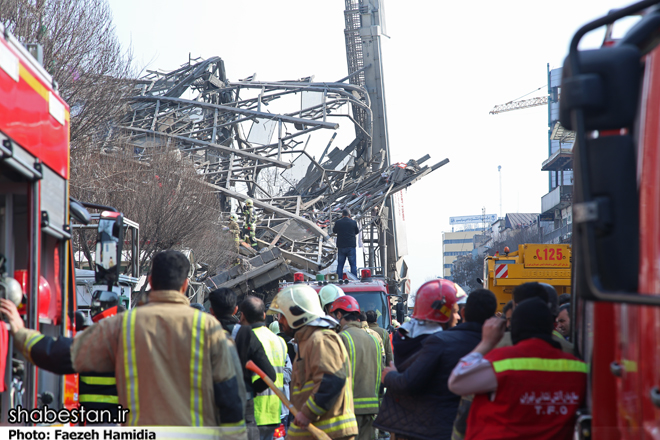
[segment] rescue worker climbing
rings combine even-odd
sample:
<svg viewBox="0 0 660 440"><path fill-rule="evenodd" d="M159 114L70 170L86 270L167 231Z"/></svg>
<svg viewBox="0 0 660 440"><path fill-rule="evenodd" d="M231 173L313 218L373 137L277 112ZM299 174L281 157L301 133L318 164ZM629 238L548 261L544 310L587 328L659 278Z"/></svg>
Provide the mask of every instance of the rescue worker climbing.
<svg viewBox="0 0 660 440"><path fill-rule="evenodd" d="M378 413L379 405L379 393L383 359L382 352L382 345L377 334L375 336L365 331L359 321L360 307L356 299L346 295L337 299L332 305L330 312L340 323L342 330L339 334L347 350L352 370L352 383L354 410L358 424L358 440L371 440L375 434L373 423L374 416Z"/></svg>
<svg viewBox="0 0 660 440"><path fill-rule="evenodd" d="M243 231L243 240L248 243L256 250L257 246L258 246L255 235L256 229L256 217L254 211L254 204L252 199L247 199L245 202L242 213L244 218Z"/></svg>
<svg viewBox="0 0 660 440"><path fill-rule="evenodd" d="M313 436L305 429L311 421L333 439L348 439L358 434L357 422L353 411L352 378L348 355L340 336L335 331L338 324L332 317L325 316L316 293L313 288L305 284L299 284L286 287L271 301L270 310L280 314L280 326L284 332L295 336L298 346L298 352L293 369L291 402L299 411L290 427L287 439L313 440Z"/></svg>
<svg viewBox="0 0 660 440"><path fill-rule="evenodd" d="M239 253L240 251L240 228L238 222L238 216L233 212L230 217L230 221L228 227L232 237L233 241L233 250L236 255L235 261L235 265L240 263Z"/></svg>
<svg viewBox="0 0 660 440"><path fill-rule="evenodd" d="M14 304L3 299L0 305L0 309L8 318L14 339L15 347L29 360L39 368L58 374L75 374L71 359L71 353L70 349L74 338L60 337L56 339L42 334L37 331L24 328L24 324ZM78 400L86 409L109 410L112 418L99 420L95 423L107 424L118 418L118 402L116 381L114 372L88 372L79 374L79 393ZM93 293L90 314L94 323L122 312L126 309L120 304L119 295L115 292L98 290ZM85 322L85 315L79 310L76 314L76 329L80 332L91 322ZM94 424L88 420L87 424Z"/></svg>

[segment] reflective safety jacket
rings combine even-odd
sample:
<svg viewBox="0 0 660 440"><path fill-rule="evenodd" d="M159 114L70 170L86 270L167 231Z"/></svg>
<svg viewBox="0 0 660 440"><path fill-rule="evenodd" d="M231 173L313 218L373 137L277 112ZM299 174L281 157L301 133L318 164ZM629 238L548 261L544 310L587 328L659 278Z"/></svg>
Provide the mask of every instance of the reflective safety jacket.
<svg viewBox="0 0 660 440"><path fill-rule="evenodd" d="M37 331L23 328L16 333L14 338L15 346L27 359L38 367L57 374L75 374L71 361L71 346L73 342L73 338L60 337L56 339L42 334ZM97 373L91 372L79 375L79 392L78 399L81 405L88 409L103 410L110 410L112 420L98 420L106 424L118 418L118 399L114 372L108 373Z"/></svg>
<svg viewBox="0 0 660 440"><path fill-rule="evenodd" d="M222 426L227 435L245 437L245 426L243 418L245 389L235 348L218 321L213 316L190 307L188 299L177 291L151 291L148 304L102 320L76 336L71 353L74 369L79 372L95 371L116 373L119 405L129 409L127 424L133 426Z"/></svg>
<svg viewBox="0 0 660 440"><path fill-rule="evenodd" d="M522 341L514 346L495 349L483 358L491 362L497 378L497 389L492 401L488 393L475 395L469 415L465 440L490 439L510 439L571 440L574 422L576 413L583 403L586 391L586 374L588 370L586 364L571 355L567 354L538 338L531 338Z"/></svg>
<svg viewBox="0 0 660 440"><path fill-rule="evenodd" d="M311 420L313 424L333 439L357 435L358 431L357 423L353 409L353 399L351 387L352 379L348 355L339 335L331 329L307 325L296 331L295 338L299 349L293 368L291 402ZM287 435L287 439L297 439L310 440L314 439L310 432L292 423Z"/></svg>
<svg viewBox="0 0 660 440"><path fill-rule="evenodd" d="M282 392L284 388L284 368L286 364L287 350L286 344L284 340L265 327L265 323L259 323L252 330L263 347L270 363L276 371L276 377L275 384ZM278 396L269 388L258 394L254 397L254 411L256 423L259 426L266 425L281 424L282 404ZM253 382L258 381L260 377L254 373L252 380Z"/></svg>
<svg viewBox="0 0 660 440"><path fill-rule="evenodd" d="M382 368L382 348L378 335L371 334L364 330L359 322L348 322L339 333L347 350L351 366L354 409L355 415L374 414L378 413L379 405L379 393Z"/></svg>
<svg viewBox="0 0 660 440"><path fill-rule="evenodd" d="M385 354L385 366L389 366L389 364L393 359L393 353L392 346L389 333L386 329L379 327L377 323L368 323L369 328L377 333L381 336L384 350Z"/></svg>

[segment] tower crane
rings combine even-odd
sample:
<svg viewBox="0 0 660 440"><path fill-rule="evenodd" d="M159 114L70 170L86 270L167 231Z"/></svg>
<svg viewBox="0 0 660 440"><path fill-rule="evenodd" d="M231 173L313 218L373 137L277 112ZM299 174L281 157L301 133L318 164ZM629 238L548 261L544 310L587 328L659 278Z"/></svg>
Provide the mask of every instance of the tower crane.
<svg viewBox="0 0 660 440"><path fill-rule="evenodd" d="M548 104L548 95L527 99L511 101L500 105L496 105L488 114L497 114L509 111L524 109Z"/></svg>

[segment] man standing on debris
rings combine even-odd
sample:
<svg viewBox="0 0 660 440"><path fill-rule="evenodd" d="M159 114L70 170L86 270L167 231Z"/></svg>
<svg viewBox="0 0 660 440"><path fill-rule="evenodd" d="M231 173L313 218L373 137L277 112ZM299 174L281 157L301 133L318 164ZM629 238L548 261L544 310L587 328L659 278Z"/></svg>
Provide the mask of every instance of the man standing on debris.
<svg viewBox="0 0 660 440"><path fill-rule="evenodd" d="M249 296L238 306L241 313L241 325L250 326L263 348L271 365L275 368L276 376L275 384L283 393L284 389L284 370L288 356L286 342L267 328L265 324L266 308L262 300L254 296ZM280 399L268 388L254 397L254 410L255 418L260 434L261 440L272 440L274 432L281 422L282 406ZM254 373L252 381L260 380L259 376Z"/></svg>
<svg viewBox="0 0 660 440"><path fill-rule="evenodd" d="M379 401L380 378L382 370L382 343L378 334L373 335L364 331L359 320L360 308L356 298L346 295L337 299L331 307L330 314L339 321L342 328L340 335L347 349L353 374L353 383L352 381L354 409L358 423L359 432L357 440L371 440L375 434L373 423L375 416L378 412Z"/></svg>
<svg viewBox="0 0 660 440"><path fill-rule="evenodd" d="M358 434L357 423L353 409L352 376L348 355L340 336L335 331L338 322L323 313L317 293L307 284L298 284L286 287L280 291L271 303L270 310L280 314L280 326L285 333L295 336L298 346L298 353L294 365L292 381L292 403L299 411L290 427L287 437L302 440L310 440L315 439L306 429L311 421L333 439L351 439Z"/></svg>
<svg viewBox="0 0 660 440"><path fill-rule="evenodd" d="M236 255L235 264L239 264L240 262L239 254L240 250L240 228L238 222L238 216L233 212L230 217L230 221L228 227L232 237L233 241L233 250Z"/></svg>
<svg viewBox="0 0 660 440"><path fill-rule="evenodd" d="M337 273L341 281L343 274L343 269L346 259L348 259L351 273L357 277L356 252L356 237L359 232L357 222L350 217L350 211L347 209L342 209L342 218L336 222L333 227L333 232L337 234L336 247L337 245Z"/></svg>
<svg viewBox="0 0 660 440"><path fill-rule="evenodd" d="M247 199L243 208L244 225L243 228L243 238L245 242L250 243L253 249L257 250L257 242L255 237L256 225L256 217L254 211L254 204L252 199Z"/></svg>
<svg viewBox="0 0 660 440"><path fill-rule="evenodd" d="M102 320L76 336L71 351L71 357L74 369L79 372L97 371L104 372L115 370L119 404L130 410L127 423L131 426L186 426L177 434L183 438L192 438L195 434L188 431L191 426L225 426L224 434L235 433L245 437L244 410L245 391L235 349L218 321L210 315L190 307L186 294L190 261L181 252L170 250L156 254L153 259L149 282L152 288L148 304Z"/></svg>

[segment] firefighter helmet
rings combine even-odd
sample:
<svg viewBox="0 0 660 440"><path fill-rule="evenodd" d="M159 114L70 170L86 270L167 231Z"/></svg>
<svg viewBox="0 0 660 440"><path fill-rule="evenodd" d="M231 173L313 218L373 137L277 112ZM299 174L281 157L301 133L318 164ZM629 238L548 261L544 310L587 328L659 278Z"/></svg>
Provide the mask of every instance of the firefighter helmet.
<svg viewBox="0 0 660 440"><path fill-rule="evenodd" d="M14 278L10 277L2 277L0 280L0 297L7 299L14 303L18 307L22 304L23 296L23 290L20 283Z"/></svg>
<svg viewBox="0 0 660 440"><path fill-rule="evenodd" d="M334 284L329 284L321 288L319 292L319 296L321 303L323 310L327 305L331 304L340 297L344 296L345 294L342 289Z"/></svg>
<svg viewBox="0 0 660 440"><path fill-rule="evenodd" d="M230 216L230 219L233 221L238 222L238 216L234 213L233 212Z"/></svg>
<svg viewBox="0 0 660 440"><path fill-rule="evenodd" d="M355 312L360 313L360 307L358 301L354 298L348 295L344 295L333 302L330 311L332 313L338 310L341 310L348 313Z"/></svg>
<svg viewBox="0 0 660 440"><path fill-rule="evenodd" d="M246 205L252 207L254 204L252 199L247 199L245 202Z"/></svg>
<svg viewBox="0 0 660 440"><path fill-rule="evenodd" d="M435 279L424 284L418 289L415 300L415 309L412 317L416 319L423 320L433 321L441 323L446 323L451 320L453 305L466 295L463 289L454 282L444 279Z"/></svg>
<svg viewBox="0 0 660 440"><path fill-rule="evenodd" d="M92 295L92 302L90 312L90 316L92 317L92 321L96 322L107 317L117 315L117 307L120 303L120 297L116 292L104 290L95 290Z"/></svg>
<svg viewBox="0 0 660 440"><path fill-rule="evenodd" d="M292 329L296 329L324 315L318 297L315 290L307 284L296 284L284 288L273 299L269 308L270 310L284 315L289 325Z"/></svg>

